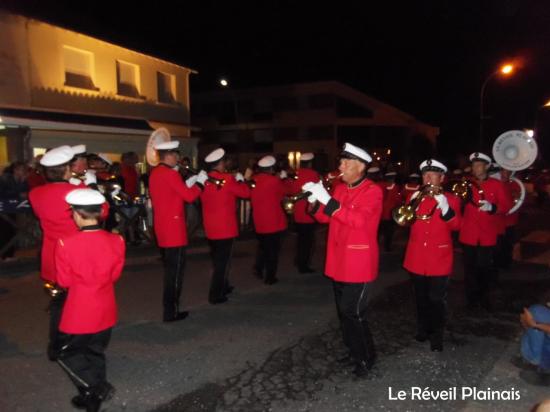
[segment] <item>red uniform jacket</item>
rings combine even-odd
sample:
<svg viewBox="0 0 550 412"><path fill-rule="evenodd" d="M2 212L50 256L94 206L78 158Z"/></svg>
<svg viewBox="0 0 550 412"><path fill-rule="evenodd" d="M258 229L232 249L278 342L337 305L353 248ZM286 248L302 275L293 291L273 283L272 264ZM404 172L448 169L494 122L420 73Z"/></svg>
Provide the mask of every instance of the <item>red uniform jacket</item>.
<svg viewBox="0 0 550 412"><path fill-rule="evenodd" d="M47 182L46 178L35 170L30 168L29 173L27 179L27 183L30 189L46 184Z"/></svg>
<svg viewBox="0 0 550 412"><path fill-rule="evenodd" d="M476 206L478 201L482 198L475 186L472 187L474 205L471 201L465 204L462 225L459 236L459 241L464 244L469 245L492 246L496 245L497 236L499 228L499 223L497 214L502 215L506 214L512 205L511 199L506 193L502 182L493 178L489 178L479 184L484 193L484 199L496 206L495 213L486 212L482 211Z"/></svg>
<svg viewBox="0 0 550 412"><path fill-rule="evenodd" d="M149 182L149 189L152 202L154 223L154 228L159 247L165 248L186 246L188 242L186 228L186 222L184 208L184 202L190 203L199 197L201 191L197 185L188 188L178 172L162 163L151 171Z"/></svg>
<svg viewBox="0 0 550 412"><path fill-rule="evenodd" d="M305 183L312 182L316 183L320 181L320 175L315 170L307 168L300 168L297 173L297 179L290 179L291 190L294 195L302 192L302 187ZM296 223L315 223L315 219L307 212L308 206L307 198L296 202L294 210L294 219Z"/></svg>
<svg viewBox="0 0 550 412"><path fill-rule="evenodd" d="M290 184L273 175L265 173L260 173L252 177L256 184L255 188L251 190L251 202L253 219L256 233L265 234L273 233L285 230L287 227L287 218L282 208L281 203L286 194L290 194L291 190Z"/></svg>
<svg viewBox="0 0 550 412"><path fill-rule="evenodd" d="M113 283L120 277L124 263L125 251L125 243L121 236L97 229L79 232L69 237L58 240L55 252L55 259L58 275L58 284L68 289L68 295L63 310L59 327L60 331L70 334L84 334L95 333L114 326L117 320L117 310ZM88 247L93 244L93 248Z"/></svg>
<svg viewBox="0 0 550 412"><path fill-rule="evenodd" d="M509 196L513 199L519 199L521 191L521 189L517 182L513 180L507 182L503 182L506 190ZM517 225L519 218L519 209L514 212L514 213L510 214L506 214L505 219L505 226L508 227Z"/></svg>
<svg viewBox="0 0 550 412"><path fill-rule="evenodd" d="M378 275L379 257L377 238L378 227L382 211L382 189L375 183L366 178L352 188L345 184L337 186L332 200L325 206L318 209L315 213L315 217L319 222L329 223L329 230L327 244L327 255L325 269L325 274L336 281L350 283L361 283L374 281ZM338 207L332 212L333 207Z"/></svg>
<svg viewBox="0 0 550 412"><path fill-rule="evenodd" d="M408 183L403 186L402 195L402 203L403 203L407 202L414 193L419 190L420 186L420 185L417 184L415 185Z"/></svg>
<svg viewBox="0 0 550 412"><path fill-rule="evenodd" d="M403 202L401 188L398 184L394 183L386 182L381 182L381 186L384 191L383 210L381 220L392 220L392 210L397 207L401 206Z"/></svg>
<svg viewBox="0 0 550 412"><path fill-rule="evenodd" d="M445 193L450 209L443 220L440 209L436 208L434 213L429 220L416 220L411 227L409 240L408 242L403 266L408 271L418 275L435 276L445 276L451 274L453 266L453 244L451 232L460 228L461 219L460 212L461 206L459 198L450 193ZM421 215L429 214L437 205L437 201L432 197L424 197L416 212Z"/></svg>
<svg viewBox="0 0 550 412"><path fill-rule="evenodd" d="M128 194L131 198L135 198L138 194L138 179L139 177L135 167L130 166L126 165L121 165L121 175L124 181L124 186L123 191Z"/></svg>
<svg viewBox="0 0 550 412"><path fill-rule="evenodd" d="M206 237L212 240L233 238L238 236L237 211L237 198L250 198L250 189L247 184L237 182L232 174L210 171L209 176L219 179L225 179L225 184L218 189L215 184L206 182L204 190L201 195L201 200L203 216L203 221Z"/></svg>
<svg viewBox="0 0 550 412"><path fill-rule="evenodd" d="M31 190L29 194L29 199L35 215L39 219L42 232L41 267L40 275L42 279L56 283L57 279L54 260L54 251L56 243L59 239L68 237L78 232L78 228L73 220L70 206L66 203L65 198L68 193L76 189L76 186L64 181L62 182L49 183L37 187Z"/></svg>

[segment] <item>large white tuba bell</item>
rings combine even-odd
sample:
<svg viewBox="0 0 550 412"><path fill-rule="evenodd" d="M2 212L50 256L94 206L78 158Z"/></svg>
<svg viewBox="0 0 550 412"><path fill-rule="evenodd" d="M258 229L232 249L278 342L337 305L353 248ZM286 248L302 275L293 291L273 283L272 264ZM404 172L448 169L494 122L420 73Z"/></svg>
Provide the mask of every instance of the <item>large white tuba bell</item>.
<svg viewBox="0 0 550 412"><path fill-rule="evenodd" d="M495 160L502 168L512 171L518 171L523 170L531 166L536 159L538 151L537 144L534 138L528 136L525 132L518 130L510 130L500 135L496 140L493 145L492 153Z"/></svg>
<svg viewBox="0 0 550 412"><path fill-rule="evenodd" d="M536 159L538 151L538 147L535 138L528 136L525 132L518 130L510 130L500 135L496 140L493 145L492 153L495 160L502 168L514 172L526 169L533 164ZM515 177L511 178L516 182L520 189L520 193L514 199L514 205L507 214L511 214L518 210L521 206L525 199L525 187L521 181Z"/></svg>
<svg viewBox="0 0 550 412"><path fill-rule="evenodd" d="M154 148L155 144L168 142L171 140L171 136L169 132L166 128L160 128L153 131L147 143L146 148L146 159L147 163L151 166L157 166L159 162L159 158L157 150Z"/></svg>

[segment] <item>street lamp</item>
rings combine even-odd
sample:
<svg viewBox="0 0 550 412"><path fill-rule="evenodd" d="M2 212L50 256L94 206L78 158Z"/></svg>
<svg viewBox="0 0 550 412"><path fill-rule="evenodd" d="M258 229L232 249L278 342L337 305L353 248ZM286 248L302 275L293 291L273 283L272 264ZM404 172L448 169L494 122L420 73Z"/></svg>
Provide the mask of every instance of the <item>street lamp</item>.
<svg viewBox="0 0 550 412"><path fill-rule="evenodd" d="M229 83L227 79L223 78L221 78L219 82L222 87L228 87Z"/></svg>
<svg viewBox="0 0 550 412"><path fill-rule="evenodd" d="M491 73L485 80L482 85L480 93L480 133L480 149L483 149L484 141L483 131L484 127L484 121L486 117L484 113L484 102L485 90L488 83L491 79L497 75L500 75L506 77L512 75L514 71L515 67L512 63L508 63L503 65L497 70Z"/></svg>

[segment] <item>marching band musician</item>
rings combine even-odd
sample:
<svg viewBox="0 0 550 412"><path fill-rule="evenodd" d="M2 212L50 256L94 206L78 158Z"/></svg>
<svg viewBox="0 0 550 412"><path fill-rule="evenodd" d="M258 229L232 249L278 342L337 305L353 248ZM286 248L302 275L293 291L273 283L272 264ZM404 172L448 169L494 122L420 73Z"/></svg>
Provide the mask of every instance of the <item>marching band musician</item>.
<svg viewBox="0 0 550 412"><path fill-rule="evenodd" d="M313 273L315 270L310 267L310 263L313 250L316 222L314 218L308 213L308 203L306 199L296 201L294 208L294 218L297 235L296 255L294 261L300 273ZM312 169L312 162L314 158L314 153L303 153L300 159L300 167L297 172L297 178L290 181L293 193L300 193L303 185L309 182L319 182L320 176L316 171Z"/></svg>
<svg viewBox="0 0 550 412"><path fill-rule="evenodd" d="M417 215L431 216L426 220L416 219L411 228L403 266L410 274L415 292L417 315L417 332L415 338L418 342L423 342L429 339L432 351L442 351L444 331L446 316L446 299L448 282L453 266L453 244L451 232L460 228L460 200L453 194L441 192L432 196L423 196L416 211ZM428 159L421 163L420 168L424 185L431 185L442 188L447 168L443 163L433 159ZM422 191L417 191L407 199L407 203L419 196L423 195Z"/></svg>
<svg viewBox="0 0 550 412"><path fill-rule="evenodd" d="M471 186L472 197L465 206L459 237L463 250L465 287L467 304L471 310L479 304L486 310L491 311L490 286L494 272L494 250L497 242L498 218L494 215L507 213L511 206L511 200L507 195L501 181L488 177L488 170L492 159L484 153L476 152L470 155L472 173Z"/></svg>
<svg viewBox="0 0 550 412"><path fill-rule="evenodd" d="M235 177L226 171L226 159L224 150L219 148L208 154L205 158L209 176L224 182L218 186L214 183L206 182L201 197L204 230L209 243L213 262L213 270L209 293L209 301L212 305L227 302L227 296L233 289L228 280L232 252L235 239L238 235L237 210L237 198L250 198L250 187L244 183L244 177L239 172Z"/></svg>
<svg viewBox="0 0 550 412"><path fill-rule="evenodd" d="M304 184L302 190L312 194L307 198L310 203L319 202L311 209L316 219L321 222L329 224L325 270L326 276L332 279L338 315L340 319L344 342L349 350L349 355L338 361L355 365L354 374L358 377L364 377L372 367L376 357L374 344L367 320L367 298L372 283L378 275L379 254L377 240L378 227L382 210L383 195L381 187L366 177L367 166L373 160L365 150L346 142L340 157L339 169L342 173L342 179L345 185L338 185L332 197L323 186L321 182Z"/></svg>
<svg viewBox="0 0 550 412"><path fill-rule="evenodd" d="M203 171L184 182L175 167L178 163L179 155L179 140L166 142L158 143L153 148L158 151L160 162L151 172L149 180L149 187L153 210L154 228L158 244L164 253L164 263L163 322L169 322L183 320L188 316L188 312L179 310L185 260L185 253L188 242L184 206L184 202L191 203L200 196L202 190L195 183L203 185L209 176Z"/></svg>
<svg viewBox="0 0 550 412"><path fill-rule="evenodd" d="M95 189L97 189L97 178L94 171L88 169L88 155L86 152L86 146L82 144L80 145L76 145L71 147L74 153L74 157L70 164L71 170L71 177L68 182L79 187L83 181L86 186L90 186Z"/></svg>
<svg viewBox="0 0 550 412"><path fill-rule="evenodd" d="M403 198L402 201L403 203L407 201L415 192L419 190L420 186L420 175L416 173L413 173L409 175L407 183L404 185L402 193Z"/></svg>
<svg viewBox="0 0 550 412"><path fill-rule="evenodd" d="M55 260L58 284L68 290L59 325L61 347L58 358L58 363L68 374L80 393L72 399L73 406L91 411L98 411L102 402L110 397L114 389L106 378L106 362L104 353L109 343L112 329L117 319L117 309L115 299L114 284L121 275L125 257L125 242L121 236L112 234L101 229L99 222L102 212L102 206L106 201L103 195L94 189L74 189L67 194L65 201L71 206L73 219L80 230L75 233L57 240L55 251ZM93 244L93 248L86 247Z"/></svg>
<svg viewBox="0 0 550 412"><path fill-rule="evenodd" d="M40 163L44 168L44 172L48 182L31 190L29 194L29 200L34 213L39 220L43 236L42 240L40 278L53 285L57 285L57 273L54 260L54 248L58 240L76 234L78 230L71 213L65 200L66 195L76 187L68 182L71 176L70 163L75 155L70 146L60 146L49 151L41 158ZM48 358L52 361L56 360L60 348L58 327L62 309L65 301L66 295L63 291L55 295L52 295L49 307L50 321L49 331Z"/></svg>
<svg viewBox="0 0 550 412"><path fill-rule="evenodd" d="M504 269L508 269L512 263L513 257L513 247L516 240L516 229L519 219L519 208L512 213L504 215L505 230L501 240L501 246L497 260L498 267ZM512 172L504 168L501 168L500 175L506 191L511 199L520 199L521 188L517 181L512 179Z"/></svg>
<svg viewBox="0 0 550 412"><path fill-rule="evenodd" d="M251 192L251 200L253 220L258 240L258 247L256 261L254 267L254 275L260 279L264 279L264 283L271 285L278 282L276 275L282 234L287 229L287 219L281 205L284 196L291 193L290 185L278 176L274 175L275 157L268 155L261 158L258 163L259 171L253 178L256 186Z"/></svg>
<svg viewBox="0 0 550 412"><path fill-rule="evenodd" d="M396 172L387 172L384 176L384 181L380 183L383 190L383 207L380 225L380 230L384 238L384 250L387 252L391 251L393 237L395 230L395 223L392 218L392 209L401 205L402 201L401 187L395 182L396 176Z"/></svg>

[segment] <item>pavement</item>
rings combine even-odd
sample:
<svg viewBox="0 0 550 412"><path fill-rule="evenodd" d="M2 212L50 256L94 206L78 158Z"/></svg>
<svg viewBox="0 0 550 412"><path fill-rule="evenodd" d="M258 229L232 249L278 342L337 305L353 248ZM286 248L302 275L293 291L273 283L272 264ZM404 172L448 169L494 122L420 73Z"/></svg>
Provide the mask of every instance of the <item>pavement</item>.
<svg viewBox="0 0 550 412"><path fill-rule="evenodd" d="M465 311L460 250L456 252L455 274L449 287L449 325L443 353L431 353L428 343L414 342L415 318L412 288L401 266L404 238L398 235L393 252L381 252L381 271L370 295L370 320L378 352L378 363L366 380L355 380L348 368L343 368L335 362L343 351L330 283L320 272L306 275L297 273L293 265L296 237L288 232L283 244L279 273L280 282L272 286L266 286L251 275L256 241L250 238L237 242L234 251L231 279L236 288L228 303L214 306L207 303L211 263L205 243L189 248L184 282L183 303L192 312L186 321L167 324L161 323L162 266L155 248L131 248L123 276L117 286L120 319L108 349L108 379L117 389L114 398L103 406L104 411L350 411L362 410L507 411L527 410L550 395L550 388L528 384L522 378L523 371L511 362L518 352L521 330L517 317L523 306L549 300L550 280L548 265L517 262L511 270L501 274L500 284L495 293L495 309L493 313ZM76 390L60 367L46 359L45 346L47 335L47 299L30 257L26 264L0 267L0 411L71 411L70 399ZM411 399L415 387L440 392L457 390L457 400ZM323 232L319 232L313 266L321 270L324 257ZM477 390L477 400L461 393ZM399 391L405 391L405 400L394 400ZM483 400L495 396L512 400Z"/></svg>

